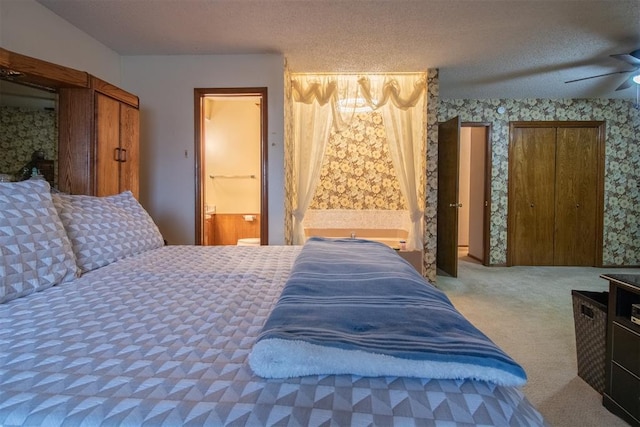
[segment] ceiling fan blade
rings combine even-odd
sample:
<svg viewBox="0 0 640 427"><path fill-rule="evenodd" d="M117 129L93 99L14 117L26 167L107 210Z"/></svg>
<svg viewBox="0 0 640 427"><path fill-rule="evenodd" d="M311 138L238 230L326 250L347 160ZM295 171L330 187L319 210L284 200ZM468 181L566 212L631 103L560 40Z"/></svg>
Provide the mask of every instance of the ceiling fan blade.
<svg viewBox="0 0 640 427"><path fill-rule="evenodd" d="M618 91L626 89L632 86L633 84L633 75L632 75L623 81L623 83L618 86L615 90Z"/></svg>
<svg viewBox="0 0 640 427"><path fill-rule="evenodd" d="M565 83L569 83L581 81L596 78L612 75L619 74L624 74L632 72L636 70L629 70L627 71L618 71L604 74L598 75L582 78L565 81Z"/></svg>
<svg viewBox="0 0 640 427"><path fill-rule="evenodd" d="M636 57L634 54L639 51L635 51L630 54L615 54L610 56L612 57L621 60L631 65L636 67L640 66L640 57Z"/></svg>

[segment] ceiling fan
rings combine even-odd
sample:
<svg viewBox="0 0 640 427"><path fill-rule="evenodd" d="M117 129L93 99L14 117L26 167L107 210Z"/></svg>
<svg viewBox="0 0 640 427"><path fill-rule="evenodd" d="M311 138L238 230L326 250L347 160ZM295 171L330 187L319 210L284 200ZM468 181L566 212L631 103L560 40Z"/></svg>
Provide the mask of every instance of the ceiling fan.
<svg viewBox="0 0 640 427"><path fill-rule="evenodd" d="M627 54L619 54L609 55L612 57L622 61L634 68L630 70L619 71L603 74L582 78L567 81L564 83L569 83L607 76L618 74L630 74L616 89L616 91L623 90L631 87L634 82L640 85L640 49L637 49Z"/></svg>

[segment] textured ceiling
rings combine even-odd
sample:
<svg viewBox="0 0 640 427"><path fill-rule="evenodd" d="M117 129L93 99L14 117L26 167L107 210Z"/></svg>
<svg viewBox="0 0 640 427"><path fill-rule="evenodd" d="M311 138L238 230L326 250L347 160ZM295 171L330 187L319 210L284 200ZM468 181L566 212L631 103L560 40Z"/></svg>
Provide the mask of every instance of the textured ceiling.
<svg viewBox="0 0 640 427"><path fill-rule="evenodd" d="M441 98L637 98L637 85L622 91L614 91L629 74L620 74L566 84L567 80L634 69L609 55L630 52L640 47L640 0L370 0L38 0L41 4L122 55L147 55L277 53L284 54L293 72L406 72L440 68Z"/></svg>

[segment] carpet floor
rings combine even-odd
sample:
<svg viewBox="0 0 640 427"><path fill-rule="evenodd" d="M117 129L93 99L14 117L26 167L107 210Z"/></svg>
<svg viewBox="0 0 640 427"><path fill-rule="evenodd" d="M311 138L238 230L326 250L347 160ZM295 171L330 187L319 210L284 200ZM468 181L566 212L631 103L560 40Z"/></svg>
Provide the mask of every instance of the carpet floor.
<svg viewBox="0 0 640 427"><path fill-rule="evenodd" d="M458 278L441 275L437 276L436 285L446 293L459 311L524 367L528 375L528 381L523 390L528 399L540 411L551 426L563 427L606 426L628 426L625 422L604 408L601 395L577 375L576 347L571 290L608 291L608 282L599 277L605 273L640 273L640 269L623 268L559 267L486 267L468 257L459 257Z"/></svg>

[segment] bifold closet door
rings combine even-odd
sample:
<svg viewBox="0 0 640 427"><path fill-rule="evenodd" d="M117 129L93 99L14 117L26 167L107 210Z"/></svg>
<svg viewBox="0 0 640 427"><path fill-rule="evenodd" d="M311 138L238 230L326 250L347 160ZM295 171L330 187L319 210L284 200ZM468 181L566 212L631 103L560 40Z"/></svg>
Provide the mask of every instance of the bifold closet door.
<svg viewBox="0 0 640 427"><path fill-rule="evenodd" d="M510 155L510 179L509 210L513 209L508 240L511 247L511 265L554 265L554 215L555 187L556 127L535 127L529 128L513 128L512 145Z"/></svg>
<svg viewBox="0 0 640 427"><path fill-rule="evenodd" d="M556 155L555 225L554 256L554 265L563 266L596 266L597 193L598 183L597 175L598 159L598 129L594 127L588 128L568 128L557 128Z"/></svg>
<svg viewBox="0 0 640 427"><path fill-rule="evenodd" d="M513 122L510 127L511 136L509 154L508 260L509 265L596 266L602 264L603 167L604 158L604 122L547 122Z"/></svg>

